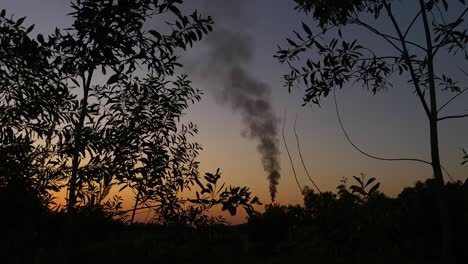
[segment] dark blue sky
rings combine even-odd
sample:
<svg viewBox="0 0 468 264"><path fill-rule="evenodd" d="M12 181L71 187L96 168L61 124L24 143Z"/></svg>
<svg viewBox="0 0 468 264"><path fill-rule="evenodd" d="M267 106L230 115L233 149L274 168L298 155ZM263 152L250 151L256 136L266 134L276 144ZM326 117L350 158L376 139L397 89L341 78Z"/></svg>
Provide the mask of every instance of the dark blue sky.
<svg viewBox="0 0 468 264"><path fill-rule="evenodd" d="M222 0L187 0L186 10L199 9L201 13L214 16L216 27L224 27L251 35L254 47L253 62L246 66L255 78L268 84L272 90L272 101L275 113L280 117L287 111L287 138L299 175L301 183L310 185L301 169L292 128L293 121L298 115L298 129L301 140L304 157L312 175L323 189L334 190L341 178L366 173L370 176L377 177L382 183L382 191L395 195L405 186L413 184L417 180L422 180L431 177L431 169L425 165L404 162L398 163L375 161L362 156L349 145L339 127L331 97L324 100L321 108L301 107L303 90L294 90L290 95L282 84L282 75L288 70L271 56L276 52L278 44L285 45L284 39L291 36L292 29L301 30L301 19L313 25L311 20L293 10L294 4L292 0ZM339 104L344 124L355 143L371 153L388 157L407 157L429 159L428 125L421 107L410 86L402 80L396 80L394 90L373 95L361 87L345 87L339 94ZM220 167L228 183L250 186L263 201L268 201L268 185L253 141L242 136L243 126L239 115L215 101L212 95L219 85L200 75L196 69L205 63L203 57L206 46L203 42L196 44L195 48L182 55L182 59L189 67L183 70L191 76L195 86L206 91L202 102L192 107L186 119L198 124L200 132L197 138L204 148L200 158L202 170L213 170ZM70 12L68 0L0 0L0 7L14 13L19 17L28 16L27 23L37 24L33 34L52 31L55 27L67 28L72 20L64 14ZM456 179L466 179L467 168L460 166L462 154L460 148L468 145L468 120L441 122L441 148L444 165ZM283 203L296 203L301 199L292 175L289 162L281 141L281 152L282 178L279 185L278 200ZM468 78L459 73L456 67L468 68L464 59L456 57L439 57L436 71L449 73L465 83ZM359 31L352 29L343 33L350 38L355 38L380 52L393 54L390 48L379 40ZM399 21L403 23L410 20L414 9L408 1L394 1L400 5L396 7ZM468 110L467 95L458 99L457 103L450 108L447 113L457 113ZM393 33L387 22L381 22L378 27L389 33ZM414 41L420 40L418 31L414 31Z"/></svg>

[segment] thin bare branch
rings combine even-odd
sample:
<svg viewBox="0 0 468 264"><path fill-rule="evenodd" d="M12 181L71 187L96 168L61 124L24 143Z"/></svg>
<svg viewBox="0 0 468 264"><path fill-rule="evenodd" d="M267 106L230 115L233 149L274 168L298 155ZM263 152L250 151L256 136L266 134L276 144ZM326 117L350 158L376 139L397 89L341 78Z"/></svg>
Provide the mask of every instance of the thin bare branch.
<svg viewBox="0 0 468 264"><path fill-rule="evenodd" d="M422 11L421 9L413 19L412 21L406 30L404 34L404 35L405 40L410 31L413 26L417 20L418 18L421 14L421 10Z"/></svg>
<svg viewBox="0 0 468 264"><path fill-rule="evenodd" d="M336 112L340 126L347 140L352 146L352 147L365 156L366 156L370 158L383 161L406 161L417 162L427 164L432 166L431 162L420 159L406 158L385 158L376 156L368 153L363 150L359 147L352 141L345 128L342 121L339 111L336 93L336 89L333 89L334 99Z"/></svg>
<svg viewBox="0 0 468 264"><path fill-rule="evenodd" d="M458 65L457 68L467 77L468 77L468 73L460 67Z"/></svg>
<svg viewBox="0 0 468 264"><path fill-rule="evenodd" d="M400 52L403 53L403 52L400 47L399 47L390 39L393 39L393 37L387 35L383 33L382 33L373 27L356 18L357 19L355 19L351 21L366 28L372 32L380 36L385 40L392 46Z"/></svg>
<svg viewBox="0 0 468 264"><path fill-rule="evenodd" d="M296 139L298 151L299 153L300 159L307 176L311 182L320 194L322 193L320 189L313 179L312 179L310 175L303 159L302 152L301 150L299 137L296 129L297 121L297 115L294 124L294 131Z"/></svg>
<svg viewBox="0 0 468 264"><path fill-rule="evenodd" d="M439 5L435 4L437 5L434 5L436 8L439 14L444 25L445 26L447 26L447 23L444 17L441 9Z"/></svg>
<svg viewBox="0 0 468 264"><path fill-rule="evenodd" d="M456 95L454 96L439 108L438 113L442 110L457 98L468 90L468 88L465 88Z"/></svg>
<svg viewBox="0 0 468 264"><path fill-rule="evenodd" d="M296 172L291 155L288 147L287 142L285 138L284 129L285 131L286 115L286 111L285 111L284 115L282 131L282 135L284 144L289 158L292 169L295 179L296 182L301 192L302 195L303 191L303 190L298 180Z"/></svg>
<svg viewBox="0 0 468 264"><path fill-rule="evenodd" d="M351 139L343 125L337 102L336 91L337 90L333 89L334 95L334 99L336 112L340 126L347 140L352 146L354 148L363 155L373 159L384 161L403 161L418 162L426 164L432 166L431 162L420 159L404 158L384 158L372 155L364 151L355 144L354 143ZM453 182L455 182L451 175L445 167L441 164L441 167L446 174L449 179Z"/></svg>
<svg viewBox="0 0 468 264"><path fill-rule="evenodd" d="M437 119L437 121L441 121L451 119L457 119L461 118L468 117L468 114L463 114L461 115L455 115L442 117Z"/></svg>
<svg viewBox="0 0 468 264"><path fill-rule="evenodd" d="M147 209L156 208L160 205L147 205L143 207L134 208L120 212L123 214L126 214L131 212L135 210L136 211L144 210ZM135 214L140 214L138 213L137 213Z"/></svg>
<svg viewBox="0 0 468 264"><path fill-rule="evenodd" d="M451 175L445 167L441 164L441 167L446 174L449 179L453 182L455 182L455 181L452 177Z"/></svg>
<svg viewBox="0 0 468 264"><path fill-rule="evenodd" d="M352 20L352 21L362 26L363 26L372 32L382 37L383 38L401 53L403 53L403 50L395 44L392 40L400 42L401 41L399 37L392 36L381 32L374 27L358 19L357 19ZM426 48L414 42L406 40L405 38L402 39L408 44L418 48L426 52Z"/></svg>
<svg viewBox="0 0 468 264"><path fill-rule="evenodd" d="M401 62L402 58L401 57L393 56L379 56L381 57L376 56L375 57L371 57L365 58L356 59L355 61L360 61L377 60L400 60ZM421 64L424 61L413 59L411 59L412 62Z"/></svg>

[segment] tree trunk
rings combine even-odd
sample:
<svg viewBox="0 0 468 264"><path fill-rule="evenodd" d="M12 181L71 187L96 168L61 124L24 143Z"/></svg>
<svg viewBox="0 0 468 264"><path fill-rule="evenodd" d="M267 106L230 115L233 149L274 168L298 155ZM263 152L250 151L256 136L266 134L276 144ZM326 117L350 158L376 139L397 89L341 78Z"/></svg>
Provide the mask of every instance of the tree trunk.
<svg viewBox="0 0 468 264"><path fill-rule="evenodd" d="M424 27L427 49L428 82L429 86L430 110L429 122L430 124L430 139L431 155L433 174L435 181L435 190L437 205L439 212L441 239L441 262L447 264L451 264L455 263L455 259L453 245L453 233L450 214L445 189L445 184L443 176L440 158L438 128L438 116L437 95L435 79L434 61L434 57L432 39L432 34L424 0L419 0L421 10L422 20Z"/></svg>
<svg viewBox="0 0 468 264"><path fill-rule="evenodd" d="M68 211L73 212L76 204L76 189L77 177L78 169L80 161L80 150L82 143L81 144L82 138L82 129L84 125L84 120L86 115L86 111L87 103L85 103L83 98L82 109L80 116L79 122L76 128L75 138L72 163L72 172L69 184Z"/></svg>
<svg viewBox="0 0 468 264"><path fill-rule="evenodd" d="M441 233L441 259L442 263L455 263L454 248L453 232L452 227L448 201L444 187L445 184L442 171L440 159L438 137L438 131L437 120L430 120L430 139L431 147L432 165L435 181L437 206L439 210Z"/></svg>
<svg viewBox="0 0 468 264"><path fill-rule="evenodd" d="M88 73L88 77L86 79L84 73L82 76L83 86L83 90L84 94L81 103L81 109L78 123L75 131L73 151L72 164L72 172L69 183L69 192L68 203L67 210L72 214L75 208L76 202L76 187L78 170L80 162L80 150L82 147L82 132L87 113L88 102L89 92L93 75L93 69L91 68Z"/></svg>
<svg viewBox="0 0 468 264"><path fill-rule="evenodd" d="M72 173L69 182L69 192L67 204L68 215L67 216L67 226L68 232L64 232L66 236L65 241L65 251L66 249L65 263L74 263L75 249L75 225L74 221L76 210L75 211L76 199L76 187L78 170L80 162L80 150L82 146L82 132L87 113L89 93L94 69L90 68L87 79L83 73L82 77L84 94L81 103L81 109L78 123L75 132L74 139L72 163Z"/></svg>
<svg viewBox="0 0 468 264"><path fill-rule="evenodd" d="M135 201L135 203L132 213L130 224L133 225L136 212L139 200L140 192L139 190L137 193L137 195Z"/></svg>
<svg viewBox="0 0 468 264"><path fill-rule="evenodd" d="M80 161L80 151L82 144L82 130L84 125L85 117L86 117L87 99L88 93L85 91L85 95L82 101L82 108L79 119L79 123L77 125L75 135L73 155L72 164L72 172L69 184L68 211L71 212L74 210L76 203L76 189L77 177L78 169Z"/></svg>

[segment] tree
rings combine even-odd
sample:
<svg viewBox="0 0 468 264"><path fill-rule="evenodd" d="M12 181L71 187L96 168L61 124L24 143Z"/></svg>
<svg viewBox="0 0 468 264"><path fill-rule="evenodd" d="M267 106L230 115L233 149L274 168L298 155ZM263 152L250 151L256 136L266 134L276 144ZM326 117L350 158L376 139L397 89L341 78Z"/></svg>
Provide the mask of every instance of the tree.
<svg viewBox="0 0 468 264"><path fill-rule="evenodd" d="M51 148L50 142L54 130L58 123L65 120L67 110L70 106L70 101L73 97L64 83L62 83L61 76L53 61L53 53L48 46L33 39L29 36L35 26L24 27L25 18L14 19L14 15L10 15L3 9L0 14L0 108L0 189L21 188L27 191L37 192L42 198L42 202L47 203L51 201L50 191L58 191L60 182L64 177L60 165L50 158Z"/></svg>
<svg viewBox="0 0 468 264"><path fill-rule="evenodd" d="M82 89L83 96L80 102L76 102L70 113L71 120L58 134L61 163L70 164L68 209L73 210L78 198L84 202L100 205L113 184L123 184L121 190L129 186L135 193L135 203L131 222L139 206L155 208L156 214L164 222L171 222L185 212L182 208L183 204L179 194L193 186L199 177L197 157L200 146L188 140L197 133L197 127L191 123L186 125L178 123L190 104L200 100L201 92L193 87L185 75L175 76L176 69L181 66L175 53L179 49L186 49L212 30L212 20L199 15L196 11L189 16L183 15L179 9L180 1L136 1L77 1L73 3L74 27L65 34L57 31L51 38L57 51L57 60L61 62L61 70L71 83ZM235 200L226 209L233 213L239 204L249 209L250 195L245 188L241 193L233 192L227 197ZM145 22L161 16L173 17L174 22L166 22L167 28L145 30ZM105 84L93 83L95 74L99 69L103 75L113 72ZM246 200L236 204L235 199L249 194Z"/></svg>
<svg viewBox="0 0 468 264"><path fill-rule="evenodd" d="M59 139L58 149L61 163L66 164L71 160L68 196L68 209L73 210L77 201L77 195L83 197L83 188L93 192L95 188L92 182L102 182L109 186L114 176L124 181L129 168L125 166L136 159L119 164L123 157L129 158L133 153L126 152L132 143L147 136L146 132L160 133L151 129L158 125L164 128L163 120L151 126L140 127L138 114L145 113L146 107L139 113L136 109L142 105L130 105L126 102L135 103L131 97L123 98L122 96L134 93L136 97L140 92L149 96L158 96L158 93L148 94L151 89L158 90L158 86L166 83L165 78L174 74L175 68L180 66L174 51L178 48L185 48L198 40L211 29L211 18L203 18L195 12L189 17L183 15L177 7L182 1L153 1L147 0L91 1L72 1L74 23L72 28L63 32L59 30L49 37L48 44L54 48L55 61L60 63L59 68L66 82L80 89L77 93L82 97L75 101L69 112L69 121L58 131ZM176 21L167 23L169 27L159 30L145 30L145 22L168 13L174 15ZM106 84L96 82L99 70L104 76L112 72ZM115 140L120 128L125 130L127 141ZM152 122L168 112L164 111L153 117ZM168 116L169 123L180 116ZM178 99L175 95L169 94L168 99ZM39 42L46 42L42 36L38 36ZM175 124L171 126L167 130L174 131ZM140 79L140 75L147 75L146 79ZM136 145L133 150L142 150ZM175 104L165 108L176 108ZM137 132L125 128L139 129ZM120 143L125 143L126 150ZM129 114L121 113L129 110Z"/></svg>
<svg viewBox="0 0 468 264"><path fill-rule="evenodd" d="M176 75L176 70L182 66L178 63L177 50L187 48L211 31L213 22L210 17L203 18L196 11L189 16L183 15L178 8L182 1L117 0L105 1L72 1L74 22L72 28L62 31L58 29L47 38L39 34L36 41L28 37L34 27L22 28L23 20L3 19L2 51L7 55L0 62L0 72L4 77L0 92L2 131L0 135L0 187L18 180L39 190L48 202L53 196L50 191L58 191L67 180L67 210L71 220L76 213L101 210L110 215L123 215L121 197L106 198L114 187L129 188L136 194L131 223L138 208L153 208L160 223L194 223L205 218L206 211L219 204L233 215L240 205L252 214L254 205L259 203L246 187L216 188L221 173L205 175L206 184L202 184L196 159L201 146L190 140L198 131L193 123L183 124L179 123L189 106L201 98L201 92L193 87L185 74ZM161 23L157 17L173 18L175 22L165 22L159 30L147 29L148 23ZM182 198L181 193L187 190L195 192L196 187L200 191L194 199ZM73 242L73 226L70 220L69 239Z"/></svg>
<svg viewBox="0 0 468 264"><path fill-rule="evenodd" d="M317 30L312 30L308 24L303 23L303 33L295 32L296 39L287 39L289 46L279 50L275 56L282 63L287 63L292 71L285 75L286 86L290 89L298 84L303 84L306 88L304 103L320 104L320 100L336 90L350 84L360 84L375 93L392 88L396 75L406 80L413 86L429 123L431 158L431 162L414 159L387 159L391 160L409 160L423 162L432 165L434 179L436 180L442 237L442 258L445 263L454 263L452 251L453 231L450 224L450 214L443 188L445 184L440 159L438 130L440 122L451 119L466 118L468 114L442 116L442 110L467 90L460 88L459 83L437 68L437 57L446 56L454 56L461 53L467 57L467 48L468 36L465 29L464 18L468 10L464 0L450 3L450 12L448 0L419 0L419 6L409 23L405 25L398 20L394 7L394 0L352 0L342 1L296 0L296 9L310 15L317 21ZM392 48L387 54L378 54L373 47L369 47L357 40L348 40L344 30L350 26L357 27L361 30L369 32ZM294 61L310 50L314 50L319 56L315 59L309 57L304 65L297 66ZM443 104L439 103L441 94L446 91L455 93L453 97ZM384 32L379 26L382 21L392 26L393 33ZM423 40L418 39L414 33L418 30L424 34Z"/></svg>

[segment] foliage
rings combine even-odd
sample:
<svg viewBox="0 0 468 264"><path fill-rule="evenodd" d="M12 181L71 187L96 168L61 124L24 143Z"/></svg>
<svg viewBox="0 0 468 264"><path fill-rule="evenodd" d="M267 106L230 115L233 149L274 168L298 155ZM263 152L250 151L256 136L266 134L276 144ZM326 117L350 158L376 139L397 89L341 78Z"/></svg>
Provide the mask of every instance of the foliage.
<svg viewBox="0 0 468 264"><path fill-rule="evenodd" d="M51 64L52 52L47 45L43 45L29 36L34 26L24 27L25 18L15 19L4 10L0 12L0 103L0 188L9 190L9 186L19 186L40 195L43 205L51 202L52 198L49 191L58 191L61 181L64 177L59 165L50 157L52 150L49 144L54 130L58 123L65 120L64 110L70 106L70 101L73 97L61 81L61 77L53 62Z"/></svg>
<svg viewBox="0 0 468 264"><path fill-rule="evenodd" d="M0 192L13 198L22 190L32 192L43 207L52 205L55 192L67 186L67 211L78 223L88 218L101 224L113 218L123 222L128 221L128 211L122 209L123 199L118 193L126 189L135 192L135 202L131 223L138 207L153 208L156 223L200 225L223 220L208 217L207 213L213 206L220 205L232 215L236 214L237 208L242 207L251 215L254 210L253 205L260 204L257 197L252 198L249 189L245 187L216 187L221 173L205 175L203 184L196 159L201 146L191 140L199 130L193 123L181 124L180 120L185 114L189 106L202 98L200 90L193 88L187 76L175 74L181 65L176 54L179 50L189 48L211 30L213 22L210 17L203 17L196 12L186 16L179 8L184 1L117 0L105 1L77 0L71 2L73 25L65 30L57 29L49 36L38 34L36 39L29 37L35 26L23 27L25 18L15 19L6 17L6 11L0 12L0 78ZM188 193L196 194L196 199L183 198ZM64 213L60 207L56 207L57 213Z"/></svg>
<svg viewBox="0 0 468 264"><path fill-rule="evenodd" d="M249 217L248 225L234 226L204 225L194 228L190 226L146 224L125 225L112 219L102 207L88 206L79 207L74 218L76 246L71 263L99 261L112 261L137 260L151 262L164 258L170 258L176 263L185 263L200 258L200 252L209 257L205 263L217 263L220 258L227 258L226 263L272 263L289 261L293 263L312 258L329 263L375 263L376 259L381 263L437 263L439 258L440 234L435 203L437 186L434 180L427 180L406 188L393 199L375 191L368 199L362 200L358 194L353 196L350 188L337 187L338 193L327 192L315 193L307 187L304 192L304 206L298 205L267 205L263 213L256 212ZM0 219L3 237L0 252L7 264L11 262L64 263L63 243L66 234L68 214L64 211L47 211L38 201L33 192L14 192L23 197L15 204L6 202L5 197L12 197L1 190L2 208L16 208L15 214ZM468 182L458 182L446 184L444 189L448 195L452 218L457 229L456 246L457 256L462 260L467 258L463 242L468 232L466 225L468 214ZM3 254L19 247L29 254ZM351 186L362 186L353 176Z"/></svg>
<svg viewBox="0 0 468 264"><path fill-rule="evenodd" d="M192 214L192 220L187 224L197 225L206 224L209 219L206 214L208 210L217 205L222 205L222 211L227 211L232 215L236 215L238 207L242 207L247 213L250 216L255 213L254 205L262 205L256 196L252 198L250 190L246 187L231 187L233 186L225 187L224 183L218 187L218 182L221 177L221 174L218 168L215 174L207 173L204 175L205 183L204 185L198 178L194 180L201 191L195 191L196 197L188 200L191 204L189 207Z"/></svg>
<svg viewBox="0 0 468 264"><path fill-rule="evenodd" d="M229 186L228 188L224 182L220 187L218 182L221 177L221 174L218 168L215 174L206 173L203 179L199 178L198 174L184 180L184 184L178 187L172 188L168 188L163 185L155 186L160 189L153 192L152 196L142 203L142 207L136 210L154 208L154 216L150 222L170 226L189 226L200 227L208 225L221 224L225 224L226 220L221 217L210 216L210 210L218 205L222 205L221 211L227 211L232 215L236 215L238 207L242 207L250 216L255 212L254 205L261 205L257 197L251 197L251 191L246 187L237 187ZM182 189L189 191L184 196ZM196 197L188 198L186 196L194 196ZM165 188L162 193L161 188Z"/></svg>
<svg viewBox="0 0 468 264"><path fill-rule="evenodd" d="M366 174L361 174L360 177L354 176L353 175L353 179L357 182L357 185L351 185L348 190L347 185L347 178L344 178L341 182L343 183L337 187L338 191L338 194L342 197L350 195L354 196L352 198L359 201L364 202L370 199L374 195L378 194L378 188L380 187L380 183L376 183L372 185L376 179L373 177L366 180ZM370 190L366 190L369 186Z"/></svg>
<svg viewBox="0 0 468 264"><path fill-rule="evenodd" d="M440 238L438 210L435 202L437 198L437 186L435 181L431 179L424 182L418 182L412 187L405 188L397 197L390 198L377 191L378 187L364 200L360 191L352 193L356 188L346 187L346 179L337 188L337 193L328 192L316 193L310 188L304 188L304 206L282 206L266 207L264 214L255 215L249 219L249 235L254 243L268 244L265 255L280 254L288 257L298 254L301 259L310 257L330 263L352 262L357 263L374 263L376 259L381 259L383 263L439 263L441 242ZM449 201L449 210L455 227L458 232L456 236L456 254L460 260L468 257L459 247L468 231L462 222L467 220L468 182L458 182L447 184L444 188ZM363 181L363 176L353 178L355 185L350 185L359 188L373 178ZM374 181L369 186L378 186Z"/></svg>
<svg viewBox="0 0 468 264"><path fill-rule="evenodd" d="M464 148L463 151L463 155L464 153L462 165L466 164L468 161L468 153Z"/></svg>
<svg viewBox="0 0 468 264"><path fill-rule="evenodd" d="M179 131L176 122L184 113L189 103L199 100L198 92L190 87L190 83L183 75L174 81L169 81L179 64L174 51L178 48L184 48L201 39L202 35L211 29L211 18L203 18L195 12L189 17L182 14L177 6L182 2L166 1L146 1L72 1L74 23L72 28L63 32L59 30L50 36L47 43L54 47L55 61L60 63L59 68L69 84L81 89L82 99L74 101L73 106L69 111L69 120L57 131L59 160L63 164L69 164L69 207L73 209L78 197L83 202L96 201L100 203L107 193L110 185L116 182L141 191L141 185L150 189L173 176L167 174L169 170L176 174L184 174L178 163L189 162L188 157L198 150L199 146L187 142L185 135L196 132L192 125ZM145 30L145 22L164 15L175 18L175 22L167 22L168 28ZM105 84L95 83L97 71L110 76ZM44 37L38 36L39 41L45 42Z"/></svg>
<svg viewBox="0 0 468 264"><path fill-rule="evenodd" d="M8 190L10 187L15 188L19 187L36 194L39 195L41 203L45 206L53 204L53 197L52 192L58 192L61 185L61 181L65 178L62 172L52 164L54 163L49 159L47 149L40 147L33 147L33 141L27 136L15 136L12 129L7 129L8 133L4 134L0 144L0 188ZM13 191L12 195L15 195Z"/></svg>
<svg viewBox="0 0 468 264"><path fill-rule="evenodd" d="M12 132L26 134L30 136L36 136L42 139L50 135L50 132L58 122L64 118L62 111L68 107L71 97L66 86L61 81L61 77L54 64L49 61L54 57L49 47L33 39L29 36L34 26L24 27L25 17L15 20L13 16L9 17L4 9L0 13L0 86L0 121L2 134Z"/></svg>
<svg viewBox="0 0 468 264"><path fill-rule="evenodd" d="M415 20L421 17L421 12L417 13L412 22L405 30L394 20L395 16L392 7L392 1L347 1L329 5L329 1L297 0L297 9L312 13L319 25L315 30L305 23L302 24L302 32L295 32L296 39L287 39L289 46L279 50L275 56L281 63L288 63L292 71L283 77L289 89L300 83L307 87L304 99L304 103L312 102L318 104L322 97L327 97L332 89L341 88L346 84L362 84L374 93L389 89L393 86L391 77L397 75L407 78L409 82L413 84L419 96L424 97L429 86L429 59L420 56L426 56L427 48L415 41L411 40L411 33L415 28ZM431 22L433 27L433 50L431 56L435 56L445 49L448 54L466 53L466 45L468 41L468 37L463 31L465 9L454 19L450 20L446 1L426 1L424 8L434 17ZM348 40L343 32L354 26L371 33L394 49L386 54L377 54L373 48L356 39ZM433 78L439 85L441 91L451 91L457 93L461 91L458 82L449 77L446 73L441 73ZM394 24L397 35L393 36L382 32L376 25L378 20ZM312 50L318 54L317 59L308 58L305 65L293 65L296 60ZM458 1L464 6L464 1Z"/></svg>
<svg viewBox="0 0 468 264"><path fill-rule="evenodd" d="M327 24L339 25L340 24L346 24L351 16L358 12L363 11L363 9L368 8L378 1L372 0L346 0L342 1L338 0L327 1L321 0L295 0L296 4L296 9L300 11L304 11L306 13L312 13L313 18L319 22L321 26L325 26Z"/></svg>

